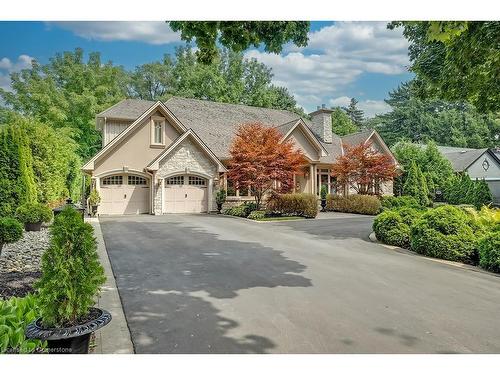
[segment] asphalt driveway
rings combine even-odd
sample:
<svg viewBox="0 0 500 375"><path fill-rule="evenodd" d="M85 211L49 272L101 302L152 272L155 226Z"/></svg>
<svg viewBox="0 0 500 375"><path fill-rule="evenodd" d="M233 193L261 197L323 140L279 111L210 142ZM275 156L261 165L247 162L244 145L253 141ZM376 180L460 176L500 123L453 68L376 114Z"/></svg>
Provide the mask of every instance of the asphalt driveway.
<svg viewBox="0 0 500 375"><path fill-rule="evenodd" d="M137 353L500 353L500 278L492 275L465 270L419 257L390 250L368 241L372 218L349 215L314 220L273 223L258 223L234 218L211 215L176 215L154 216L101 217L101 226L134 344Z"/></svg>

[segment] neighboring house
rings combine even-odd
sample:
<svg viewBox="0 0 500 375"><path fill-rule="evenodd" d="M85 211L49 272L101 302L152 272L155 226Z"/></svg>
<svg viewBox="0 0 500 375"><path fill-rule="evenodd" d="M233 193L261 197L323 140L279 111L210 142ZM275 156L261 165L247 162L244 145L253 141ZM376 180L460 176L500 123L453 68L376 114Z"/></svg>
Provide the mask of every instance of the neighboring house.
<svg viewBox="0 0 500 375"><path fill-rule="evenodd" d="M494 150L485 148L478 149L442 146L438 146L439 151L450 161L455 172L466 172L471 179L483 179L487 182L493 197L495 203L500 203L500 160Z"/></svg>
<svg viewBox="0 0 500 375"><path fill-rule="evenodd" d="M330 166L343 151L343 143L356 144L362 142L373 141L373 147L391 156L396 161L379 135L373 131L361 133L341 138L332 133L331 110L322 107L310 114L310 121L288 111L173 97L164 103L132 99L126 99L98 114L96 118L97 129L102 132L103 148L81 168L92 178L92 186L99 191L101 198L98 214L129 214L146 213L157 214L187 212L209 212L215 209L215 192L223 187L229 192L228 201L237 202L252 199L249 189L234 190L226 177L230 145L239 126L246 123L259 123L279 129L284 140L292 138L297 148L302 150L307 160L302 173L295 175L295 191L319 194L320 186L325 184L333 194L333 179L330 175ZM392 194L392 182L383 187L383 192Z"/></svg>

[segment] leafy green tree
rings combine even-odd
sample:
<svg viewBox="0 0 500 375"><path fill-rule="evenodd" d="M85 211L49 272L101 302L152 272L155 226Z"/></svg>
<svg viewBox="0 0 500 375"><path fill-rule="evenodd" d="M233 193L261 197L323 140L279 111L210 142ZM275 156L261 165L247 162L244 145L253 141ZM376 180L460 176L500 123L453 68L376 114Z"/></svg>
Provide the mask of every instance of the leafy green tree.
<svg viewBox="0 0 500 375"><path fill-rule="evenodd" d="M336 107L333 111L331 115L332 119L332 129L333 133L342 136L349 134L354 133L359 130L356 125L355 125L345 111L340 108L341 107Z"/></svg>
<svg viewBox="0 0 500 375"><path fill-rule="evenodd" d="M289 42L293 42L296 46L303 47L307 45L308 39L307 33L310 27L310 22L306 21L193 21L170 21L169 24L174 31L180 31L182 40L190 42L194 39L199 49L196 54L199 61L205 64L211 64L218 55L217 43L235 52L241 52L252 46L257 47L263 44L266 52L279 53L282 51L283 45Z"/></svg>
<svg viewBox="0 0 500 375"><path fill-rule="evenodd" d="M420 21L391 22L388 27L392 29L399 27L403 27L403 35L410 41L409 54L411 63L410 70L416 74L420 84L419 96L423 98L433 97L453 101L469 101L482 112L496 112L500 110L500 68L498 48L498 40L500 40L500 22L496 21L481 22L471 21Z"/></svg>
<svg viewBox="0 0 500 375"><path fill-rule="evenodd" d="M407 177L403 187L403 194L414 197L422 206L428 206L430 203L429 198L429 194L426 181L424 176L420 168L415 161L412 161L410 168L408 171Z"/></svg>
<svg viewBox="0 0 500 375"><path fill-rule="evenodd" d="M425 142L429 140L437 141L442 145L477 148L491 147L498 143L498 137L500 133L500 119L491 114L480 114L472 105L462 102L447 102L440 100L422 100L414 95L416 83L413 81L400 86L395 90L389 93L389 98L385 100L393 108L390 112L377 116L369 121L369 126L375 128L389 145L394 145L397 141L406 139L415 142Z"/></svg>
<svg viewBox="0 0 500 375"><path fill-rule="evenodd" d="M226 49L221 51L211 64L203 64L198 61L194 51L189 47L176 49L175 56L165 55L163 62L156 62L139 66L133 73L129 86L129 94L134 97L150 100L165 100L173 95L178 96L223 102L289 110L302 113L295 100L286 88L276 86L271 83L273 75L270 68L254 59L245 59L242 53L233 52Z"/></svg>
<svg viewBox="0 0 500 375"><path fill-rule="evenodd" d="M29 146L29 140L22 128L11 124L0 124L0 216L12 216L19 205L25 203L36 202L37 196L37 189L33 172L33 162L31 152Z"/></svg>
<svg viewBox="0 0 500 375"><path fill-rule="evenodd" d="M57 129L66 128L71 128L71 136L79 145L78 153L84 159L91 157L101 148L100 134L95 129L95 115L106 108L126 97L128 76L122 67L114 66L111 62L103 63L98 52L90 53L85 62L83 49L77 49L73 52L58 53L50 59L49 63L42 65L34 61L32 68L11 74L12 92L0 89L0 97L14 110L22 114L30 116Z"/></svg>
<svg viewBox="0 0 500 375"><path fill-rule="evenodd" d="M347 115L351 120L354 125L359 128L362 127L365 119L364 116L364 112L357 107L358 102L355 98L351 98L350 102L348 107L343 108Z"/></svg>

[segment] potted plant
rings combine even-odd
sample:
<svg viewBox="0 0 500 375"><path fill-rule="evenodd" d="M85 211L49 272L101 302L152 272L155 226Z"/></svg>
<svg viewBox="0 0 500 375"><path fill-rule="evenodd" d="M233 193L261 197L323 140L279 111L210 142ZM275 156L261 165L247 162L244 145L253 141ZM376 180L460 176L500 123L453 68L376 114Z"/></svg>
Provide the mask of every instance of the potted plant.
<svg viewBox="0 0 500 375"><path fill-rule="evenodd" d="M80 214L73 208L69 206L57 215L51 228L51 241L50 246L45 252L42 258L42 276L35 286L38 290L38 304L41 316L27 326L25 334L28 338L46 340L50 353L60 353L77 354L88 353L90 334L109 323L111 319L109 312L99 308L93 307L101 287L105 280L104 270L99 261L97 251L97 244L91 225L83 221Z"/></svg>
<svg viewBox="0 0 500 375"><path fill-rule="evenodd" d="M95 189L93 189L90 194L89 197L89 203L91 207L91 215L94 216L95 216L97 212L98 206L101 200L101 198L97 190Z"/></svg>
<svg viewBox="0 0 500 375"><path fill-rule="evenodd" d="M42 223L51 221L52 216L52 212L49 207L43 204L39 203L25 203L18 207L16 211L16 218L24 224L26 231L40 231Z"/></svg>
<svg viewBox="0 0 500 375"><path fill-rule="evenodd" d="M322 184L320 192L322 212L325 212L326 210L326 202L327 192L327 188L324 184L323 186Z"/></svg>
<svg viewBox="0 0 500 375"><path fill-rule="evenodd" d="M217 191L216 196L216 202L217 206L218 214L220 214L222 209L222 205L225 203L227 194L225 189L220 189L222 190Z"/></svg>
<svg viewBox="0 0 500 375"><path fill-rule="evenodd" d="M0 218L0 255L4 244L18 241L22 237L23 231L21 223L15 219L6 217L7 218Z"/></svg>

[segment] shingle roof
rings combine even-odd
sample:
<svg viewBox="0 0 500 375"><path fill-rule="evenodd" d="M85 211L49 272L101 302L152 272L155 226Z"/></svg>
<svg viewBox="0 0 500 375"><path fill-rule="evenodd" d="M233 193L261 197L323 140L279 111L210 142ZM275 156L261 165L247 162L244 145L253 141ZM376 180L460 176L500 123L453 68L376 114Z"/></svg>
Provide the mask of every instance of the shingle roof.
<svg viewBox="0 0 500 375"><path fill-rule="evenodd" d="M117 103L111 107L99 113L96 117L133 120L137 119L140 116L156 102L151 101L136 99L126 99Z"/></svg>
<svg viewBox="0 0 500 375"><path fill-rule="evenodd" d="M341 137L342 141L343 144L347 144L352 146L360 144L365 142L370 136L373 132L373 129L368 129L355 133L349 134Z"/></svg>
<svg viewBox="0 0 500 375"><path fill-rule="evenodd" d="M475 161L489 149L485 148L479 149L465 148L442 146L438 146L438 150L451 162L454 171L459 172L464 171Z"/></svg>
<svg viewBox="0 0 500 375"><path fill-rule="evenodd" d="M260 123L273 127L277 127L284 135L293 127L300 118L298 114L288 111L234 104L215 102L203 100L173 97L165 102L166 107L188 128L192 128L196 133L221 160L229 157L229 148L237 128L243 123ZM121 119L135 120L154 104L155 102L136 99L125 99L97 115L97 117L103 117ZM331 144L320 141L330 155L320 158L325 162L333 162L341 152L341 138L335 135ZM302 119L310 129L312 125L309 120Z"/></svg>
<svg viewBox="0 0 500 375"><path fill-rule="evenodd" d="M176 97L172 97L165 104L186 127L192 128L209 147L220 159L229 158L229 149L234 135L241 124L248 123L261 123L273 127L295 122L300 118L297 114L288 111L242 105L215 102L196 99L189 99Z"/></svg>

